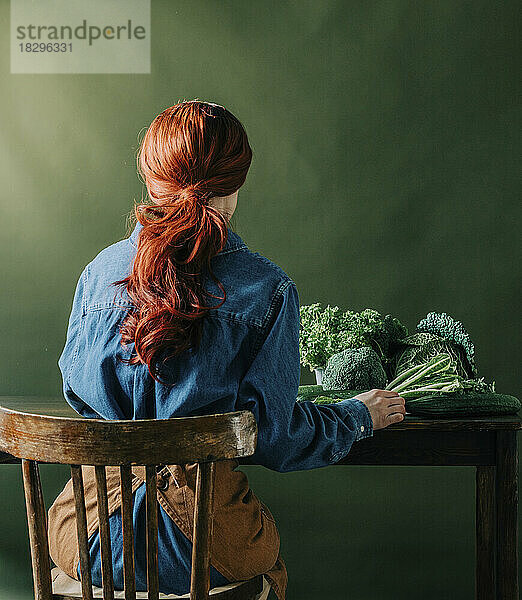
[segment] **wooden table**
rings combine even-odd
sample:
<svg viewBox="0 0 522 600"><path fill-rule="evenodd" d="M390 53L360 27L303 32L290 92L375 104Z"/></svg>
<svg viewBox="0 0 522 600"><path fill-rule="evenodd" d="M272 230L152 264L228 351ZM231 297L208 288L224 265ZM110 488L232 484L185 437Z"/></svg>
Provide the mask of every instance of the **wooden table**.
<svg viewBox="0 0 522 600"><path fill-rule="evenodd" d="M457 419L423 419L409 415L403 422L375 432L373 436L354 444L348 456L336 464L341 465L408 465L431 466L471 466L476 468L476 600L518 600L518 472L517 431L522 429L522 416ZM0 397L0 405L20 411L66 417L79 417L62 398L18 397ZM19 462L14 457L0 453L0 464Z"/></svg>

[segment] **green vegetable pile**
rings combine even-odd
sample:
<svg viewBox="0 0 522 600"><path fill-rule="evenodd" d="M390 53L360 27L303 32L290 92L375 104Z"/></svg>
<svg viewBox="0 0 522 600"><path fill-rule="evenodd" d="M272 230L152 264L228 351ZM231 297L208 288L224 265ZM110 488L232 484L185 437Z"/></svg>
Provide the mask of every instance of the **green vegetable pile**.
<svg viewBox="0 0 522 600"><path fill-rule="evenodd" d="M383 316L377 311L369 308L360 312L348 311L342 311L338 306L321 308L320 302L300 307L301 328L300 337L300 349L301 363L312 370L325 367L329 358L335 354L348 349L357 349L364 347L372 348L376 353L385 369L391 369L391 360L399 344L407 335L407 329L399 320L389 315Z"/></svg>
<svg viewBox="0 0 522 600"><path fill-rule="evenodd" d="M318 404L335 402L373 388L396 391L406 399L406 408L411 413L429 415L511 414L519 410L520 402L515 397L495 393L495 384L486 382L479 377L475 363L475 348L463 324L445 313L430 312L418 324L414 333L409 336L407 329L398 319L388 315L384 316L370 308L360 312L342 311L336 306L323 309L319 303L301 307L301 324L300 347L301 363L312 369L325 369L321 386L300 386L298 400L312 400Z"/></svg>

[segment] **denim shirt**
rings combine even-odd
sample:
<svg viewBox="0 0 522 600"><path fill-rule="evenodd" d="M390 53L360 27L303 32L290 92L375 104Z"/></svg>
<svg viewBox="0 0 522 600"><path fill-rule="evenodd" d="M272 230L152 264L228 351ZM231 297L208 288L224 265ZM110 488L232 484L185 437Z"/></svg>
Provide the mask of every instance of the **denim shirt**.
<svg viewBox="0 0 522 600"><path fill-rule="evenodd" d="M130 357L133 345L123 348L118 329L126 314L133 306L125 290L109 284L129 275L142 225L137 223L130 236L105 248L84 268L76 287L64 347L58 363L62 376L65 399L80 415L92 418L115 419L167 418L221 413L246 409L252 411L258 424L258 440L255 455L241 462L261 465L280 472L310 469L331 465L347 455L353 443L373 434L372 420L365 404L355 398L328 405L316 405L310 401L296 402L300 380L299 334L300 325L298 292L295 283L281 268L262 255L249 249L239 235L229 227L226 245L211 261L213 271L226 290L227 298L220 308L212 309L205 318L200 346L168 360L160 367L161 385L150 376L146 365L129 365L117 359ZM160 509L160 578L163 592L183 593L187 591L190 572L190 544ZM139 589L146 589L144 513L145 503L143 485L135 494L134 513L137 555L136 571ZM121 516L119 512L110 518L115 565L120 563L118 553L121 549ZM94 583L101 582L98 533L90 541ZM221 297L220 289L210 277L203 276L204 289ZM213 569L211 583L216 586L227 582L224 577ZM122 583L122 574L115 569L115 584ZM209 297L214 305L219 300Z"/></svg>

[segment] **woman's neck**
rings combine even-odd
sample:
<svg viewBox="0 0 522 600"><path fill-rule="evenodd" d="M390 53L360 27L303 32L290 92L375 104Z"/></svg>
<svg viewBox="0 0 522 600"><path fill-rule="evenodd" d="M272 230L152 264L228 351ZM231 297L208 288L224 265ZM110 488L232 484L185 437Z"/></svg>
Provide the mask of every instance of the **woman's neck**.
<svg viewBox="0 0 522 600"><path fill-rule="evenodd" d="M232 194L227 196L210 198L208 202L210 206L212 206L215 208L229 220L232 216L236 208L237 204L238 190Z"/></svg>

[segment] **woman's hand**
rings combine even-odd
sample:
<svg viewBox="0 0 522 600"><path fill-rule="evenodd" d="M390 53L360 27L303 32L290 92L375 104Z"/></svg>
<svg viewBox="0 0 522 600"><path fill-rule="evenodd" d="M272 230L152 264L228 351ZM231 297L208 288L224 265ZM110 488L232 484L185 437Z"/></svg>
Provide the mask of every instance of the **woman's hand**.
<svg viewBox="0 0 522 600"><path fill-rule="evenodd" d="M376 430L386 427L391 424L399 422L404 419L405 411L405 400L396 392L384 390L374 389L360 394L354 397L363 402L367 407L370 413L373 423L373 429Z"/></svg>

